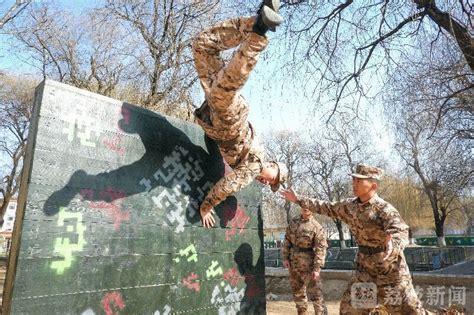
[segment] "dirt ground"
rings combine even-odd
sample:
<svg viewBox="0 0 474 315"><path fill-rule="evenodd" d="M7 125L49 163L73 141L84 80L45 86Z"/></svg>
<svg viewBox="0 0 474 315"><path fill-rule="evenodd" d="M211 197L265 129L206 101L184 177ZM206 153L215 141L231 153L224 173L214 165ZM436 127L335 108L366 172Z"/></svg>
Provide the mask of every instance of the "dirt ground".
<svg viewBox="0 0 474 315"><path fill-rule="evenodd" d="M267 315L295 315L297 314L295 305L293 301L267 301ZM328 315L339 315L339 302L334 302L326 302L326 306L328 307ZM308 314L314 314L314 310L311 305L308 309Z"/></svg>

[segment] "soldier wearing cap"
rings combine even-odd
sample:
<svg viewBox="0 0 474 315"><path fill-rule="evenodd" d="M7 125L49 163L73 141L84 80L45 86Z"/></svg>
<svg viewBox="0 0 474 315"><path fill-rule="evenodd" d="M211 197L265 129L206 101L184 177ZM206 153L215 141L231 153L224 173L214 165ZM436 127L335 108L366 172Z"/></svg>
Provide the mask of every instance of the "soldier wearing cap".
<svg viewBox="0 0 474 315"><path fill-rule="evenodd" d="M382 178L383 170L379 168L365 165L357 165L355 173L351 174L354 198L336 202L330 202L299 196L291 189L286 190L281 193L286 200L297 203L303 208L308 208L313 212L339 219L348 225L358 244L357 267L341 300L340 309L340 314L368 314L370 309L356 308L361 305L353 306L351 302L351 289L357 289L360 283L372 283L376 285L377 299L376 304L384 305L392 315L399 314L426 314L415 292L403 251L408 242L408 227L396 209L377 195L378 183Z"/></svg>
<svg viewBox="0 0 474 315"><path fill-rule="evenodd" d="M233 170L216 183L207 195L199 208L204 227L212 227L215 223L213 208L231 194L240 190L247 185L254 179L271 186L273 191L277 191L280 184L286 180L287 170L283 163L271 162L265 162L263 150L257 139L254 128L247 120L249 109L248 104L239 92L249 77L250 73L255 66L259 55L268 45L268 40L265 34L269 29L273 31L283 20L279 13L280 0L264 0L261 5L257 16L236 18L223 22L200 33L194 38L192 46L195 65L205 96L205 100L201 107L195 111L196 121L203 129L208 137L216 142L225 161ZM236 47L237 49L229 62L226 66L220 55L221 51Z"/></svg>
<svg viewBox="0 0 474 315"><path fill-rule="evenodd" d="M320 274L320 269L324 266L327 244L325 233L322 227L314 218L310 209L301 208L301 216L292 220L286 230L285 238L282 248L282 257L284 266L289 268L289 278L298 315L305 315L308 307L308 298L312 302L316 315L321 315L326 313L321 287Z"/></svg>

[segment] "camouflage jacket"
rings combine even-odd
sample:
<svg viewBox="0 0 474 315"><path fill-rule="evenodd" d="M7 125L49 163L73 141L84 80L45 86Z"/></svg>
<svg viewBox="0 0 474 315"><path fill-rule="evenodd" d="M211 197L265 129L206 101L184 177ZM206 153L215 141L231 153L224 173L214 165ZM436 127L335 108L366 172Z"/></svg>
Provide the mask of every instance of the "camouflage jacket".
<svg viewBox="0 0 474 315"><path fill-rule="evenodd" d="M372 247L385 247L385 242L388 235L392 236L393 251L391 256L395 260L399 255L403 255L403 250L408 243L408 225L404 222L399 213L392 205L385 201L376 194L369 201L362 203L356 198L352 198L337 202L329 202L298 196L298 204L304 208L309 208L312 212L322 214L330 217L339 219L348 225L358 245ZM383 252L378 255L373 255L379 258L383 257Z"/></svg>
<svg viewBox="0 0 474 315"><path fill-rule="evenodd" d="M302 269L318 271L323 267L325 262L326 250L328 246L324 231L320 224L312 217L305 221L300 217L292 220L286 230L285 238L281 251L282 259L290 261L291 266L306 264L310 264ZM302 251L299 249L310 249L311 247L314 251Z"/></svg>
<svg viewBox="0 0 474 315"><path fill-rule="evenodd" d="M196 115L196 121L203 129L208 137L216 141L223 159L233 170L226 173L223 178L216 183L208 193L201 206L202 209L209 209L214 207L224 200L230 195L242 189L253 181L255 177L259 175L263 166L264 158L263 148L260 144L254 130L247 121L248 111L248 106L244 98L239 95L230 108L236 108L235 113L228 109L229 113L225 115L219 116L219 113L210 112L212 123Z"/></svg>

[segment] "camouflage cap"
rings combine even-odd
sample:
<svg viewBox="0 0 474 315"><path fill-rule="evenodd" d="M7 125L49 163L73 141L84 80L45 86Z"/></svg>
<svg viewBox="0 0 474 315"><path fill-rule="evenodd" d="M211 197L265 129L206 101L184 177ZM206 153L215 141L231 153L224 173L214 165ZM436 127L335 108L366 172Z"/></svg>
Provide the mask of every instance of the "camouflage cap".
<svg viewBox="0 0 474 315"><path fill-rule="evenodd" d="M273 185L270 185L272 191L275 192L279 190L281 184L283 184L287 181L288 177L288 170L285 164L281 162L274 162L278 167L278 183Z"/></svg>
<svg viewBox="0 0 474 315"><path fill-rule="evenodd" d="M371 166L369 166L362 164L360 164L356 166L356 172L351 174L349 174L353 177L364 179L371 179L380 180L383 178L384 170L380 168Z"/></svg>

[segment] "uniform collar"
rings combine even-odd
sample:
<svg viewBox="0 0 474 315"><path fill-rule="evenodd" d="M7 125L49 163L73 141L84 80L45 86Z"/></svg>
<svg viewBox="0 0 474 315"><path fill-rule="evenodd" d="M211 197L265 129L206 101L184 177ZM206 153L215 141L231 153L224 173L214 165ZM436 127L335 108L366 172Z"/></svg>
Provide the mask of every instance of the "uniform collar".
<svg viewBox="0 0 474 315"><path fill-rule="evenodd" d="M376 201L378 198L378 194L376 193L371 197L373 198L371 198L365 202L362 202L358 199L360 198L355 198L355 201L357 204L365 206L366 205L373 205Z"/></svg>

